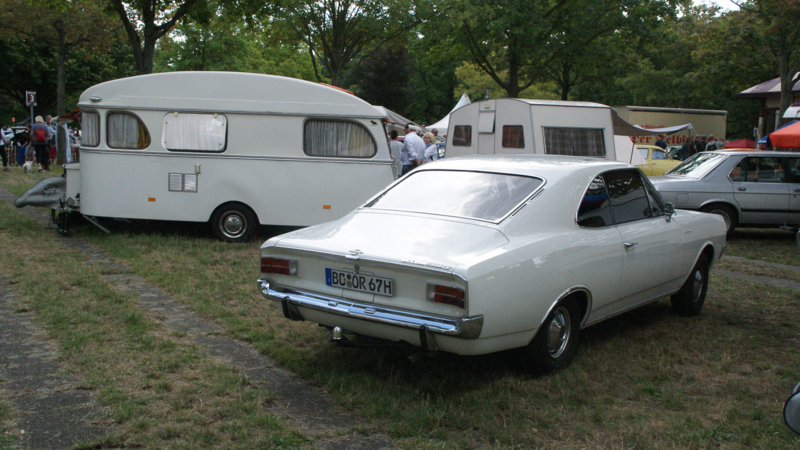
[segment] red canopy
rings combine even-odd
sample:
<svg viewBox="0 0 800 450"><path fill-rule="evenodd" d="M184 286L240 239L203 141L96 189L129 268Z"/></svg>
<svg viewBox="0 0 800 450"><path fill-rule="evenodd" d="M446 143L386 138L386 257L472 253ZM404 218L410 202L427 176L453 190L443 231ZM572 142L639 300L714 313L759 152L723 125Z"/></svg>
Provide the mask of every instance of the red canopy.
<svg viewBox="0 0 800 450"><path fill-rule="evenodd" d="M791 148L800 147L800 122L798 122L784 127L770 134L769 139L773 147L786 148Z"/></svg>
<svg viewBox="0 0 800 450"><path fill-rule="evenodd" d="M724 146L724 148L744 148L755 149L756 142L752 140L748 139L740 139L728 142Z"/></svg>

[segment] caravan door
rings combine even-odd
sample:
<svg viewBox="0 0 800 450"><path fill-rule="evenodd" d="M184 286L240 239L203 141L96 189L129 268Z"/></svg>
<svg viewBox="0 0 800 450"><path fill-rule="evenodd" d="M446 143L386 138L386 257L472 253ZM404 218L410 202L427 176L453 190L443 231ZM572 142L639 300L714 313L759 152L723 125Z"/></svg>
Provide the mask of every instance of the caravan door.
<svg viewBox="0 0 800 450"><path fill-rule="evenodd" d="M495 153L494 143L495 139L496 105L496 100L491 100L480 102L479 108L478 129L478 154L491 154Z"/></svg>

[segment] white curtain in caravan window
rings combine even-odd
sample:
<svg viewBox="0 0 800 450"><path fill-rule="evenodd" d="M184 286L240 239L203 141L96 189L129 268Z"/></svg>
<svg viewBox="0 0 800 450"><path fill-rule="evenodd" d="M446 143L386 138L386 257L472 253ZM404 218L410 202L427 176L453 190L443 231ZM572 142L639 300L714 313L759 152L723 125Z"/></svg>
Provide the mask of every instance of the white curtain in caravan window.
<svg viewBox="0 0 800 450"><path fill-rule="evenodd" d="M357 158L368 158L376 155L376 147L368 131L358 124L350 122L317 120L308 120L305 125L304 146L305 153L310 156L342 157Z"/></svg>
<svg viewBox="0 0 800 450"><path fill-rule="evenodd" d="M194 114L182 113L176 114L170 113L165 116L164 123L164 145L168 150L214 152L221 152L225 150L226 138L227 118L221 115L205 114Z"/></svg>
<svg viewBox="0 0 800 450"><path fill-rule="evenodd" d="M107 140L108 146L113 148L136 149L145 147L142 137L142 129L138 118L130 114L116 113L112 113L107 116Z"/></svg>
<svg viewBox="0 0 800 450"><path fill-rule="evenodd" d="M99 114L95 113L83 112L81 115L81 145L87 147L95 147L99 145L100 134L99 125Z"/></svg>

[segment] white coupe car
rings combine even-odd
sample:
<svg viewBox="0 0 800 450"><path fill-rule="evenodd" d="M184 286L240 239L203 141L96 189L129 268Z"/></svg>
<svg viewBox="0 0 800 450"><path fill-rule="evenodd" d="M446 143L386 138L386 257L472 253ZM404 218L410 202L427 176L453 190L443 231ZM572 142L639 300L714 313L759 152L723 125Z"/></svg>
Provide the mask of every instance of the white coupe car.
<svg viewBox="0 0 800 450"><path fill-rule="evenodd" d="M264 297L280 303L285 318L315 322L328 328L332 340L347 343L364 338L407 343L425 349L471 356L520 347L527 360L545 372L565 367L575 352L580 329L671 294L673 311L687 316L700 313L708 285L709 268L720 258L725 242L725 222L718 215L676 210L664 202L641 171L625 163L565 156L493 155L449 159L427 164L401 178L359 208L339 220L274 237L261 245L261 279L257 282Z"/></svg>

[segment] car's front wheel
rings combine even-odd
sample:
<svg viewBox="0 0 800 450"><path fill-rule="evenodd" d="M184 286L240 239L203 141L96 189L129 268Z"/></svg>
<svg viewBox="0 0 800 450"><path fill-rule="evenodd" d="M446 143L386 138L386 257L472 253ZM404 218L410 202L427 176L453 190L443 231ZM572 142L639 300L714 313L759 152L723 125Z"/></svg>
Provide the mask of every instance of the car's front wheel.
<svg viewBox="0 0 800 450"><path fill-rule="evenodd" d="M580 309L576 300L568 298L558 303L554 309L549 314L532 341L524 350L527 365L532 369L545 373L550 373L567 367L577 349L580 330Z"/></svg>
<svg viewBox="0 0 800 450"><path fill-rule="evenodd" d="M677 293L671 296L671 309L677 314L685 316L693 316L699 314L703 306L708 286L709 264L708 260L706 256L701 255L685 283Z"/></svg>

